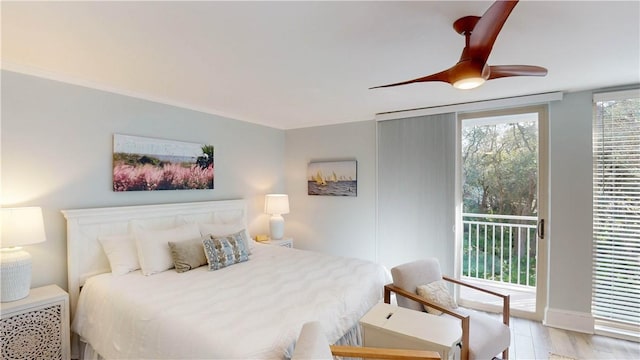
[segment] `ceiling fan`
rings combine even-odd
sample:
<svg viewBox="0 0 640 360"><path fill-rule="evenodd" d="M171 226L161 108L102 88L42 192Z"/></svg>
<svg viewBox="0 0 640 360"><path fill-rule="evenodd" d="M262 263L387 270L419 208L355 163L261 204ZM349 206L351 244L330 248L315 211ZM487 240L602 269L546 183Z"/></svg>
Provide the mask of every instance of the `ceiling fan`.
<svg viewBox="0 0 640 360"><path fill-rule="evenodd" d="M465 37L465 46L459 61L453 67L437 73L416 79L369 88L371 89L396 86L420 82L426 82L437 81L446 82L459 89L471 89L482 85L485 81L499 78L517 76L543 76L547 75L547 69L539 66L521 65L503 65L491 66L486 63L498 35L510 13L517 4L517 1L496 1L481 17L475 16L464 16L453 23L454 30Z"/></svg>

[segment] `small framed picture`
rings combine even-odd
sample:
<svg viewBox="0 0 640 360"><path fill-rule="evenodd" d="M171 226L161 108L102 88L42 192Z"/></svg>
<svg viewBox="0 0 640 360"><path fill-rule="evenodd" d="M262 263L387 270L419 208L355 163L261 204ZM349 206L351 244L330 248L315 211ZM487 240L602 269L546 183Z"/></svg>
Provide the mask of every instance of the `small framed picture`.
<svg viewBox="0 0 640 360"><path fill-rule="evenodd" d="M307 171L308 195L333 196L357 196L357 160L350 160L348 161L309 162Z"/></svg>

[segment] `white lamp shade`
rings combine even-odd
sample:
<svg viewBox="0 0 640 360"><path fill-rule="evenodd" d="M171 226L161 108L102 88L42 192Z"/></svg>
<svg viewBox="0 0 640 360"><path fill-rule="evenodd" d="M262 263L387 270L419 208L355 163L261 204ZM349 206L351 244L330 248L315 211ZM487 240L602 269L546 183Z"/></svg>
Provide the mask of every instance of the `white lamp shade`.
<svg viewBox="0 0 640 360"><path fill-rule="evenodd" d="M2 208L2 221L0 224L2 236L0 240L0 247L4 248L21 246L39 243L46 241L42 212L41 207L23 207L21 208Z"/></svg>
<svg viewBox="0 0 640 360"><path fill-rule="evenodd" d="M284 194L267 194L265 197L265 213L273 215L280 215L289 213L289 206L288 195Z"/></svg>

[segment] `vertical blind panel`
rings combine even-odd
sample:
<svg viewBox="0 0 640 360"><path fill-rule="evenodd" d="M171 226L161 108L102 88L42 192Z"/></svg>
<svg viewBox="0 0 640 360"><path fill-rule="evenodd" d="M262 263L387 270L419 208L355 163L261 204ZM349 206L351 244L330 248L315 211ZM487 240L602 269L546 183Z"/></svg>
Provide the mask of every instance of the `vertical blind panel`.
<svg viewBox="0 0 640 360"><path fill-rule="evenodd" d="M378 257L380 262L389 268L405 262L427 257L436 257L440 260L443 273L453 273L454 250L455 198L455 139L456 119L455 114L441 114L378 122L378 173L377 177L378 197Z"/></svg>
<svg viewBox="0 0 640 360"><path fill-rule="evenodd" d="M606 94L594 95L595 107L593 137L593 156L594 160L593 181L593 212L594 264L592 313L598 321L608 327L628 332L634 328L636 337L640 328L640 100L639 91L612 94L608 98Z"/></svg>

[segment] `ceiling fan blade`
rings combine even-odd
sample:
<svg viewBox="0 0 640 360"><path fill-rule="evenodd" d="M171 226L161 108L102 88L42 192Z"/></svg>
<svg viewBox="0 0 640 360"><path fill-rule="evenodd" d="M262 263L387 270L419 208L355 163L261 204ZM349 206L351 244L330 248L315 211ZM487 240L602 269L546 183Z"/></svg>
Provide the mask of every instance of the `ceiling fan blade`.
<svg viewBox="0 0 640 360"><path fill-rule="evenodd" d="M391 84L373 87L371 89L397 86L420 82L437 81L446 82L459 89L471 89L481 85L484 81L498 78L516 76L543 76L547 75L547 69L538 66L520 65L510 65L488 66L487 61L495 42L507 19L517 4L519 0L497 0L489 7L481 17L475 16L465 16L458 19L452 24L455 31L465 36L465 45L459 61L451 68L431 75L415 79Z"/></svg>
<svg viewBox="0 0 640 360"><path fill-rule="evenodd" d="M371 89L382 88L403 85L420 82L438 81L450 83L450 78L449 73L450 69L449 69L433 74L423 77L415 79L402 82L385 85L368 88Z"/></svg>
<svg viewBox="0 0 640 360"><path fill-rule="evenodd" d="M519 1L496 1L482 16L478 21L473 29L469 38L468 51L468 56L476 61L486 62L490 54L498 35L511 12L518 2Z"/></svg>
<svg viewBox="0 0 640 360"><path fill-rule="evenodd" d="M522 65L499 65L497 66L489 66L490 74L489 79L493 79L506 77L517 76L543 76L547 75L547 69L543 67L538 66Z"/></svg>

